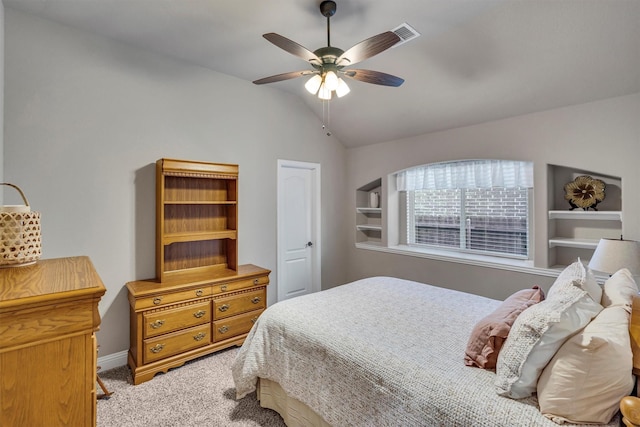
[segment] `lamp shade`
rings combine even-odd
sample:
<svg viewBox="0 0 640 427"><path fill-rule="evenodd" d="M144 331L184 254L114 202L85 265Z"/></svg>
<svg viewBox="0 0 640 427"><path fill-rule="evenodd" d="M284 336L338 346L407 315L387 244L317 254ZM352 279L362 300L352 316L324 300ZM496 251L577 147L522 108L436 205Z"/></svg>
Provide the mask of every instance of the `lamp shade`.
<svg viewBox="0 0 640 427"><path fill-rule="evenodd" d="M323 82L320 87L318 93L318 97L323 100L331 100L332 97L331 90L329 90L324 82Z"/></svg>
<svg viewBox="0 0 640 427"><path fill-rule="evenodd" d="M333 91L336 90L339 84L339 79L335 72L331 71L328 71L325 76L324 79L324 83L326 87L329 91Z"/></svg>
<svg viewBox="0 0 640 427"><path fill-rule="evenodd" d="M590 269L610 274L612 274L622 268L626 268L630 271L632 275L640 275L640 242L630 240L614 239L601 239L598 244L589 264Z"/></svg>
<svg viewBox="0 0 640 427"><path fill-rule="evenodd" d="M338 87L337 87L335 92L338 97L342 97L350 92L350 89L343 79L339 78L338 81Z"/></svg>
<svg viewBox="0 0 640 427"><path fill-rule="evenodd" d="M320 87L322 82L322 77L317 74L313 76L313 77L309 79L305 85L306 90L310 93L314 95L317 93Z"/></svg>

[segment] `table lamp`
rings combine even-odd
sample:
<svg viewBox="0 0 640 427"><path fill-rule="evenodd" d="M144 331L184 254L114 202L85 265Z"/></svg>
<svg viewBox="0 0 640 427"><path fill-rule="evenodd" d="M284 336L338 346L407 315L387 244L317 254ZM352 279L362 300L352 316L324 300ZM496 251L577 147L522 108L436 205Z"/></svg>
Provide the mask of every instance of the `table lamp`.
<svg viewBox="0 0 640 427"><path fill-rule="evenodd" d="M627 268L633 276L640 275L640 242L631 240L623 240L621 236L621 239L600 239L600 240L589 263L590 269L612 275L621 268Z"/></svg>

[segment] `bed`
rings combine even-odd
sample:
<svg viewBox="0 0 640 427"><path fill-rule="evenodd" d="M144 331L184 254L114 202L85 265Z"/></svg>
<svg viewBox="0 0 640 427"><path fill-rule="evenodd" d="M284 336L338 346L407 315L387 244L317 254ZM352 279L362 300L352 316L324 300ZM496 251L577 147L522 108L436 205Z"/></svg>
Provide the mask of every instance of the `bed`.
<svg viewBox="0 0 640 427"><path fill-rule="evenodd" d="M268 308L257 321L239 352L232 368L238 400L256 390L262 406L279 411L288 426L517 426L555 427L559 425L541 414L536 395L515 399L498 395L495 390L496 372L464 365L463 358L470 334L477 322L498 308L502 302L484 297L392 277L374 277L360 280L317 293L280 302ZM620 426L620 415L615 415L606 426Z"/></svg>

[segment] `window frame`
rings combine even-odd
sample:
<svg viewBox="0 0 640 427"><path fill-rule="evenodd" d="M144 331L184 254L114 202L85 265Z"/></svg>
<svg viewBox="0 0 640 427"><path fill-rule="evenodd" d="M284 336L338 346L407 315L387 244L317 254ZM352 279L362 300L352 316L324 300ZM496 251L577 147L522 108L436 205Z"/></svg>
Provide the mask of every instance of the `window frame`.
<svg viewBox="0 0 640 427"><path fill-rule="evenodd" d="M534 259L534 233L533 212L534 189L533 162L529 161L501 159L461 159L442 162L428 163L401 170L389 175L395 182L394 189L398 194L396 209L400 219L397 223L398 229L398 238L395 244L409 250L433 252L463 258L474 256L484 259L494 259L498 262L509 259L527 264ZM526 254L513 253L487 250L494 248L500 249L500 246L491 246L491 242L500 245L499 226L495 235L489 235L488 241L480 237L475 243L490 244L479 249L473 242L467 242L465 235L469 233L466 226L467 212L472 219L477 214L477 207L473 206L475 200L485 200L495 205L495 198L490 194L482 194L486 189L498 189L505 192L514 189L524 190L526 197L526 210L518 212L516 216L525 220L526 228L526 239L521 246L526 245ZM440 241L433 240L429 243L415 243L416 237L421 238L416 229L416 204L415 191L440 191L459 190L459 194L450 199L455 202L453 210L460 211L458 228L453 232L459 235L459 243L455 246L439 245ZM428 215L430 210L435 215L440 215L440 210L429 202L425 206L431 208L424 213L419 212L417 216ZM517 194L498 203L508 203L512 199L516 210L520 198ZM501 215L491 216L492 212L488 212L488 218L505 218L508 223L509 215ZM468 249L464 246L470 243L474 249ZM445 200L450 195L444 194ZM458 217L458 211L453 214Z"/></svg>

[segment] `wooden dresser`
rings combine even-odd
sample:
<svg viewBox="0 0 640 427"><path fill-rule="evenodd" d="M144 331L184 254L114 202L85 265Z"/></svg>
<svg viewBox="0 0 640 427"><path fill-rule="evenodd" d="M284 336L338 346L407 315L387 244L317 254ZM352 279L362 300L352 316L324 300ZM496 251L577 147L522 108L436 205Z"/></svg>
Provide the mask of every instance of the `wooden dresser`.
<svg viewBox="0 0 640 427"><path fill-rule="evenodd" d="M96 426L96 342L94 334L100 323L98 304L106 289L88 257L72 257L39 261L32 265L0 269L0 425L4 427L41 426Z"/></svg>
<svg viewBox="0 0 640 427"><path fill-rule="evenodd" d="M238 265L238 165L171 159L159 159L156 163L156 278L127 283L130 306L130 345L128 361L136 385L151 379L155 374L182 365L188 360L232 346L242 344L253 324L266 307L266 287L269 282L269 270L252 265Z"/></svg>
<svg viewBox="0 0 640 427"><path fill-rule="evenodd" d="M128 361L136 385L151 379L155 374L182 365L187 361L231 346L242 344L253 324L266 307L266 288L269 282L270 271L253 265L242 265L236 270L222 270L204 280L161 282L155 279L127 282L130 306L130 346Z"/></svg>

